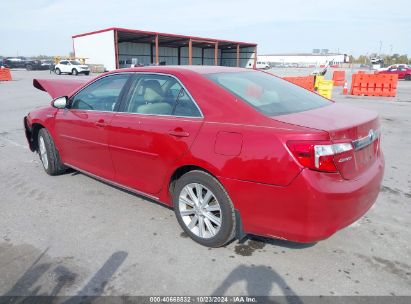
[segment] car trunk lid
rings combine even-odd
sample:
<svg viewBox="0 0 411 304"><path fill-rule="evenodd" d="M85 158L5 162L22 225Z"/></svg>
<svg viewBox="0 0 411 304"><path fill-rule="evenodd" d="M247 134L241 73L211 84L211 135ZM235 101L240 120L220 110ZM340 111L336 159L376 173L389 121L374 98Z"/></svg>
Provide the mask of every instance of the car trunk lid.
<svg viewBox="0 0 411 304"><path fill-rule="evenodd" d="M379 141L380 133L378 115L370 111L338 104L333 103L327 106L307 111L296 113L272 117L273 119L287 123L320 130L328 132L332 143L351 142L353 146L352 151L335 155L334 160L336 166L344 179L353 179L369 168L376 160L379 154Z"/></svg>
<svg viewBox="0 0 411 304"><path fill-rule="evenodd" d="M77 80L57 79L33 79L33 86L40 90L47 92L53 99L59 97L64 96L68 96L87 82L88 82L88 79Z"/></svg>

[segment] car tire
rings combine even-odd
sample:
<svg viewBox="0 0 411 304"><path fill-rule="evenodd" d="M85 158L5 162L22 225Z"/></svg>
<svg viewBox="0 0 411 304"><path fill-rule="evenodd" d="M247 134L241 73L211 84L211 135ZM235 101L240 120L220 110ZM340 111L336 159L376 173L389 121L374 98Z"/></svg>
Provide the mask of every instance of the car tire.
<svg viewBox="0 0 411 304"><path fill-rule="evenodd" d="M30 64L26 66L26 70L29 71L33 70L32 64L31 66Z"/></svg>
<svg viewBox="0 0 411 304"><path fill-rule="evenodd" d="M52 175L52 176L61 174L66 171L67 167L63 165L61 161L60 156L55 146L54 142L46 128L39 129L38 136L37 144L38 148L37 151L41 160L43 167L47 174Z"/></svg>
<svg viewBox="0 0 411 304"><path fill-rule="evenodd" d="M90 73L91 72L85 72L85 74L87 77Z"/></svg>
<svg viewBox="0 0 411 304"><path fill-rule="evenodd" d="M72 71L72 75L77 76L78 74L78 73L77 69L73 69Z"/></svg>
<svg viewBox="0 0 411 304"><path fill-rule="evenodd" d="M405 78L405 80L410 81L411 79L411 75L406 75Z"/></svg>
<svg viewBox="0 0 411 304"><path fill-rule="evenodd" d="M173 193L174 210L178 221L183 230L195 241L202 245L210 247L220 247L226 244L234 238L235 230L235 214L232 202L227 192L218 180L211 175L203 171L195 170L182 175L176 182ZM198 199L197 192L201 192L200 199Z"/></svg>
<svg viewBox="0 0 411 304"><path fill-rule="evenodd" d="M61 74L61 70L58 68L56 68L55 71L56 74L59 75Z"/></svg>

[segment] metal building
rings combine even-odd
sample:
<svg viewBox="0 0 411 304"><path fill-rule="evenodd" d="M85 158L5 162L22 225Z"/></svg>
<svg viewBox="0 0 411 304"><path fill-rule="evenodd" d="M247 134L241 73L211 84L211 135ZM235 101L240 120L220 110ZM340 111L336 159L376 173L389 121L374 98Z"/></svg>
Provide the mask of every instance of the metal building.
<svg viewBox="0 0 411 304"><path fill-rule="evenodd" d="M290 64L295 64L303 66L306 65L323 65L327 63L340 64L349 62L349 57L347 54L329 53L298 53L294 54L290 53L291 54L278 54L258 55L258 61L263 61L268 63L273 66L280 66Z"/></svg>
<svg viewBox="0 0 411 304"><path fill-rule="evenodd" d="M216 39L145 31L120 28L113 27L101 30L72 36L73 42L73 51L76 57L87 58L86 63L91 64L100 64L104 65L106 70L113 70L119 68L129 67L132 65L166 64L164 65L215 65L244 67L255 68L256 62L257 44Z"/></svg>

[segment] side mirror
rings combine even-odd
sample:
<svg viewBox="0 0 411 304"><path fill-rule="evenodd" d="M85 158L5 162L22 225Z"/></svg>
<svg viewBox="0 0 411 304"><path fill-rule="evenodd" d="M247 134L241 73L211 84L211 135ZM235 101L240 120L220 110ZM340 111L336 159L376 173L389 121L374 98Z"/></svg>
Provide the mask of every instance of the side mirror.
<svg viewBox="0 0 411 304"><path fill-rule="evenodd" d="M68 103L68 98L66 96L62 96L57 98L52 101L52 106L56 108L61 109L66 108L66 107Z"/></svg>

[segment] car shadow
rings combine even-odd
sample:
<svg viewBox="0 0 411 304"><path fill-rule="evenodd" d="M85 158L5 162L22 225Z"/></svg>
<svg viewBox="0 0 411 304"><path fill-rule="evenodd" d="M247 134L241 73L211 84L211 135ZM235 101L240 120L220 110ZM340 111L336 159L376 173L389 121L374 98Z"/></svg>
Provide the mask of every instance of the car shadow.
<svg viewBox="0 0 411 304"><path fill-rule="evenodd" d="M130 190L125 189L121 187L95 177L79 171L74 170L72 171L75 171L70 174L72 176L83 175L88 177L96 181L104 184L117 190L119 190L125 193L132 195L149 202L160 206L165 207L168 209L173 210L173 208L172 207L155 200L156 199L151 198L148 196L143 195Z"/></svg>
<svg viewBox="0 0 411 304"><path fill-rule="evenodd" d="M8 291L0 297L0 304L27 303L52 303L54 297L59 295L63 288L71 285L76 281L78 274L62 265L53 265L53 263L41 263L42 258L47 254L48 247L35 260ZM81 289L76 295L69 297L62 303L67 304L73 304L83 302L91 303L96 298L102 295L107 284L115 273L124 262L128 255L126 251L117 251L112 254L101 267ZM49 292L45 292L43 285L38 281L45 276L56 278L54 285Z"/></svg>
<svg viewBox="0 0 411 304"><path fill-rule="evenodd" d="M308 248L315 245L315 243L311 244L304 244L291 242L282 240L265 238L261 237L253 236L247 236L235 244L234 245L234 253L240 256L245 256L243 257L251 256L257 252L266 252L267 250L266 245L272 245L270 249L274 254L278 254L280 250L282 254L286 252L280 249L289 248L287 249L299 250L303 249Z"/></svg>
<svg viewBox="0 0 411 304"><path fill-rule="evenodd" d="M266 244L270 244L275 246L287 248L292 249L303 249L311 247L317 244L316 242L310 243L299 243L285 240L263 237L252 235L245 235L241 240L233 239L224 246L227 246L237 241L238 241L238 244L243 244L249 241L261 242ZM75 169L69 169L72 170L71 176L83 175L95 180L108 186L114 188L123 192L137 197L144 200L166 208L173 211L173 207L162 203L151 198L123 188L112 184L103 180L101 180L91 175L74 170Z"/></svg>
<svg viewBox="0 0 411 304"><path fill-rule="evenodd" d="M259 242L261 242L275 246L282 247L290 249L302 249L309 248L314 246L318 243L317 242L307 243L300 243L279 239L262 237L253 235L248 235L238 243L244 243L248 240L253 240Z"/></svg>
<svg viewBox="0 0 411 304"><path fill-rule="evenodd" d="M270 295L272 290L275 286L279 288L282 293L278 295L286 298L282 298L282 302L289 303L299 304L303 302L281 276L275 271L269 267L261 265L262 266L254 266L240 265L235 268L213 292L213 296L224 296L233 285L242 282L246 282L246 287L247 295L255 297L263 296L265 297ZM264 303L279 303L272 299L268 298L264 298Z"/></svg>

